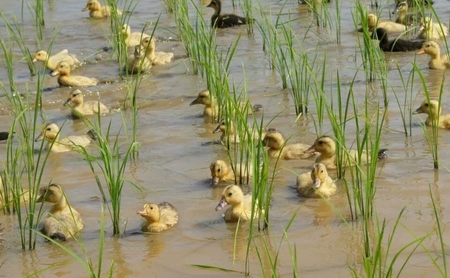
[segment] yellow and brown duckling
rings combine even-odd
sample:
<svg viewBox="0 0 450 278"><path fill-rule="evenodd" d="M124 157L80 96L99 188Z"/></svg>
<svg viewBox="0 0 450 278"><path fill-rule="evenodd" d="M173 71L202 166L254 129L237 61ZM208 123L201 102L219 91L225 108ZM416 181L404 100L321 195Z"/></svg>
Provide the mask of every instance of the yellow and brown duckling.
<svg viewBox="0 0 450 278"><path fill-rule="evenodd" d="M152 67L152 63L145 55L145 49L141 46L136 44L135 48L134 53L128 57L128 65L127 69L128 73L132 74L143 73L151 69Z"/></svg>
<svg viewBox="0 0 450 278"><path fill-rule="evenodd" d="M89 14L90 18L95 19L100 19L107 18L111 16L111 7L109 6L101 6L100 2L97 0L88 0L88 1L85 7L82 11L85 11L90 10ZM122 11L118 9L117 10L117 15L120 16L122 15Z"/></svg>
<svg viewBox="0 0 450 278"><path fill-rule="evenodd" d="M329 197L335 194L337 188L335 183L329 176L326 168L324 164L320 163L315 163L313 166L311 171L302 174L297 177L297 190L300 195L307 198L312 198Z"/></svg>
<svg viewBox="0 0 450 278"><path fill-rule="evenodd" d="M143 39L142 38L141 44L144 49L146 49L147 53L147 58L151 61L153 65L163 65L171 62L174 58L174 53L172 52L167 52L155 51L156 49L156 42L155 38L147 37Z"/></svg>
<svg viewBox="0 0 450 278"><path fill-rule="evenodd" d="M252 20L250 19L232 14L227 14L221 15L221 5L222 5L220 0L211 0L211 2L206 6L213 8L215 11L211 18L211 26L214 28L227 28L240 25L244 25L248 23Z"/></svg>
<svg viewBox="0 0 450 278"><path fill-rule="evenodd" d="M390 41L388 37L387 31L383 28L377 28L375 32L372 33L372 39L379 39L379 46L382 51L387 52L403 52L417 50L422 48L424 41L413 41L401 39L398 38Z"/></svg>
<svg viewBox="0 0 450 278"><path fill-rule="evenodd" d="M219 111L219 107L215 98L211 95L209 90L207 89L200 92L199 93L196 99L190 103L191 107L193 105L200 104L204 105L203 115L209 117L218 117Z"/></svg>
<svg viewBox="0 0 450 278"><path fill-rule="evenodd" d="M420 23L420 17L416 14L408 14L408 5L407 1L402 1L397 4L392 14L397 14L396 23L402 24L406 26L412 26L413 24Z"/></svg>
<svg viewBox="0 0 450 278"><path fill-rule="evenodd" d="M151 36L147 34L142 32L135 32L131 33L131 28L128 24L124 24L121 29L120 32L124 39L127 46L129 47L133 47L137 45L140 45L142 40L147 37L149 37Z"/></svg>
<svg viewBox="0 0 450 278"><path fill-rule="evenodd" d="M40 50L35 53L34 56L33 62L38 62L36 61L42 62L44 63L46 68L52 71L55 70L58 64L63 61L69 64L69 66L73 67L79 64L80 64L80 62L76 57L74 54L70 54L68 50L66 49L65 49L53 55L49 56L49 55L46 50Z"/></svg>
<svg viewBox="0 0 450 278"><path fill-rule="evenodd" d="M174 206L167 202L164 202L159 204L149 203L145 204L142 211L138 211L137 214L138 214L145 219L145 221L142 226L142 232L161 232L171 228L178 223L178 214Z"/></svg>
<svg viewBox="0 0 450 278"><path fill-rule="evenodd" d="M316 159L315 163L321 163L325 165L327 169L337 169L336 152L336 144L334 139L328 136L322 136L317 138L313 145L305 152L319 152L320 154ZM348 155L344 154L343 157L342 162L346 167L354 165L359 156L362 164L369 163L371 159L369 155L364 152L360 155L357 150L347 150ZM386 153L387 149L380 149L378 153L378 159L386 157Z"/></svg>
<svg viewBox="0 0 450 278"><path fill-rule="evenodd" d="M431 17L425 17L421 19L418 37L422 39L429 40L434 40L445 39L445 38L449 33L448 27L442 24L437 23L433 23Z"/></svg>
<svg viewBox="0 0 450 278"><path fill-rule="evenodd" d="M59 85L62 86L85 87L83 86L93 86L97 85L99 81L98 79L82 76L72 76L71 74L70 65L66 62L63 61L58 64L56 68L51 74L51 76L55 76L59 75L57 80Z"/></svg>
<svg viewBox="0 0 450 278"><path fill-rule="evenodd" d="M315 155L314 153L307 153L306 150L308 150L310 146L305 144L300 143L292 144L287 144L282 134L278 130L274 129L270 129L265 135L263 141L263 145L269 147L268 154L270 157L284 159L288 160L291 159L305 159L311 157Z"/></svg>
<svg viewBox="0 0 450 278"><path fill-rule="evenodd" d="M109 109L102 103L98 101L84 101L83 93L78 88L73 91L69 93L69 98L65 101L64 106L71 104L72 111L72 115L75 117L97 114L106 114L110 113Z"/></svg>
<svg viewBox="0 0 450 278"><path fill-rule="evenodd" d="M66 197L61 186L56 184L51 184L40 189L40 196L36 202L46 202L53 203L53 205L48 212L41 223L42 226L40 230L45 235L54 240L65 241L71 238L81 230L84 228L84 224L78 211L69 205Z"/></svg>
<svg viewBox="0 0 450 278"><path fill-rule="evenodd" d="M36 138L36 142L40 141L44 139L47 141L46 149L55 152L65 152L70 151L77 150L81 147L85 147L89 145L95 139L87 135L74 135L66 137L67 138L60 139L60 129L57 124L53 123L46 125L40 135Z"/></svg>
<svg viewBox="0 0 450 278"><path fill-rule="evenodd" d="M225 206L230 205L223 215L226 222L236 222L240 219L241 220L251 220L252 200L251 194L244 195L243 191L239 186L235 185L228 185L223 191L222 196L220 201L216 207L216 211L222 210ZM255 210L254 219L259 216Z"/></svg>
<svg viewBox="0 0 450 278"><path fill-rule="evenodd" d="M441 52L440 47L436 42L432 41L429 41L424 43L422 47L417 53L418 54L422 54L426 53L430 56L430 60L428 64L430 69L438 69L440 70L450 68L450 64L448 60L448 56L446 55L441 55Z"/></svg>
<svg viewBox="0 0 450 278"><path fill-rule="evenodd" d="M231 120L228 122L228 126L227 127L227 122L225 120L221 120L220 122L214 130L213 133L217 133L221 132L221 136L220 138L221 142L225 144L230 143L239 143L240 141L239 135L234 131L236 131L234 125L234 124Z"/></svg>
<svg viewBox="0 0 450 278"><path fill-rule="evenodd" d="M235 182L236 178L244 180L252 176L252 168L251 164L247 166L248 165L237 163L235 167L235 172L233 169L226 161L222 160L214 160L210 165L210 169L212 180L212 185L216 186L220 181L231 181Z"/></svg>
<svg viewBox="0 0 450 278"><path fill-rule="evenodd" d="M434 121L440 129L441 128L450 129L450 114L445 115L441 115L441 109L439 101L435 100L425 100L418 109L413 112L413 114L419 114L424 113L428 115L428 116L425 122L426 125L431 126L432 126Z"/></svg>

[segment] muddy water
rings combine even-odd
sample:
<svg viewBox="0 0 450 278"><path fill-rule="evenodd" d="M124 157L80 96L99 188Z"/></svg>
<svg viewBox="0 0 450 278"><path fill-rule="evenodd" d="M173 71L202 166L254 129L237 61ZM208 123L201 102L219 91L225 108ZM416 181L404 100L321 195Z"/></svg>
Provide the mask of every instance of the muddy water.
<svg viewBox="0 0 450 278"><path fill-rule="evenodd" d="M123 193L122 213L124 237L112 239L110 223L106 223L106 239L103 263L105 269L114 261L116 277L212 277L241 277L244 267L247 226L243 226L238 235L236 254L232 254L235 225L225 223L214 209L224 186L211 189L208 166L212 160L225 157L225 149L219 145L204 144L218 139L217 135L211 133L215 126L200 117L202 107L188 105L205 85L201 78L191 74L181 42L159 43L158 50L173 51L177 58L172 64L153 68L142 84L139 93L138 140L142 145L138 160L128 165L126 179L142 187L142 193L127 184ZM442 72L427 70L428 58L411 52L386 56L390 66L389 79L389 106L381 144L389 150L389 158L379 166L381 173L377 183L377 209L380 219L386 218L390 227L402 208L406 208L402 222L415 236L423 236L435 228L429 192L429 184L436 197L440 215L446 224L450 197L449 174L446 168L450 167L449 135L444 129L440 133L440 148L441 170L434 172L429 149L417 116L413 117L414 126L410 137L404 137L401 118L393 90L398 94L401 104L406 96L395 63L399 64L403 74L408 74L415 58L431 92L435 94L440 85ZM306 172L313 161L286 161L281 163L272 204L269 236L255 238L255 244L261 253L264 241L273 257L279 248L278 274L283 277L292 276L292 261L288 246L297 248L298 268L303 277L350 277L349 264L359 267L361 250L357 237L326 201L305 199L296 196L294 172ZM316 137L313 122L305 117L296 122L292 99L288 91L280 89L281 85L276 73L268 67L268 57L262 52L262 40L257 31L252 39L245 36L245 28L236 28L229 30L218 30L217 42L224 50L242 34L231 71L236 83L240 83L243 75L242 64L245 64L250 101L264 105L264 119L276 117L270 125L279 129L294 142L312 143ZM295 20L292 26L304 40L304 49L310 49L311 54L327 52L327 92L336 92L335 74L338 68L343 85L348 83L354 78L356 68L360 67L360 56L353 27L351 1L342 1L342 45L333 44L334 36L326 30L310 28L313 18L304 6L288 3L287 8ZM101 207L96 197L100 196L94 179L82 156L76 153L51 154L44 180L63 184L72 205L82 214L85 224L82 236L86 254L96 261L99 241ZM86 275L79 263L59 248L39 238L36 251L21 252L15 217L1 216L0 221L5 233L0 255L0 277L36 276L41 277L82 277ZM59 0L45 2L46 25L45 36L50 41L55 29L59 34L52 48L56 51L67 48L82 60L109 43L104 36L109 27L107 21L91 22L83 11L84 1ZM181 220L175 228L162 234L150 235L132 234L140 229L141 219L135 214L145 202L169 201L178 208ZM62 106L71 88L57 88L56 78L46 76L45 87L54 89L44 91L45 120L65 124L62 135L79 134L87 131L83 123L68 118L70 111ZM104 128L112 121L112 134L123 131L120 107L125 98L125 84L117 82L83 89L87 99L94 99L100 94L102 102L117 110L103 120ZM129 24L137 31L148 21L155 21L161 12L157 36L170 36L175 30L173 17L165 13L159 1L141 1ZM75 70L73 74L86 75L107 80L118 80L118 69L114 61L103 60L96 63L90 57L86 65ZM404 277L434 277L438 272L420 247L404 271ZM361 105L366 98L372 103L383 99L379 84L367 86L361 71L356 76L354 92ZM22 62L19 48L14 46L16 77L21 88L34 88L35 77L30 77L26 65ZM252 276L270 276L269 263L265 260L263 273L254 250L250 253ZM394 239L393 252L414 240L410 233L401 227ZM13 13L20 18L20 1L0 1L0 8L10 19ZM35 48L33 20L27 15L24 19L29 47ZM439 1L434 5L443 22L448 22L450 9L446 1ZM344 216L348 217L345 196L341 193L330 200ZM439 244L434 236L423 242L433 257L439 257ZM412 90L413 108L418 107L423 98L423 88L417 84ZM3 104L0 129L8 129L12 120L7 107ZM280 242L284 228L296 210L298 214L290 229L288 241ZM283 3L263 0L262 4L268 12L278 13ZM199 269L194 264L210 265L236 270L236 273ZM448 87L445 83L443 111L449 112ZM82 252L74 240L65 243L83 257ZM6 71L0 70L0 80L7 86ZM349 126L348 144L355 138L351 134L355 129ZM450 235L444 225L444 240L448 243ZM207 19L213 13L210 8L202 11ZM7 34L3 21L0 28L2 38ZM326 118L324 131L331 130ZM124 112L124 116L130 123L130 113ZM224 11L233 10L227 2ZM5 153L5 145L0 145L0 152ZM382 18L389 16L385 9ZM343 92L350 87L344 85Z"/></svg>

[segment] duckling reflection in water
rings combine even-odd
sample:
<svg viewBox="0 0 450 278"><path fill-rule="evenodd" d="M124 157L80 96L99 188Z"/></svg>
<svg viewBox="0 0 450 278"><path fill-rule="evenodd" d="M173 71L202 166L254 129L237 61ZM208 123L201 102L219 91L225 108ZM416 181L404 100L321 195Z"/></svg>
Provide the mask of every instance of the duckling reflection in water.
<svg viewBox="0 0 450 278"><path fill-rule="evenodd" d="M41 224L42 226L40 230L45 235L54 240L65 241L71 238L81 230L84 228L84 224L79 213L68 204L66 197L61 186L56 184L52 184L48 186L40 189L40 196L37 200L37 202L49 202L53 204L48 213L45 217Z"/></svg>
<svg viewBox="0 0 450 278"><path fill-rule="evenodd" d="M174 206L167 202L164 202L159 204L149 203L145 204L142 211L136 212L147 221L143 223L142 230L144 232L161 232L168 229L172 227L178 223L178 214Z"/></svg>

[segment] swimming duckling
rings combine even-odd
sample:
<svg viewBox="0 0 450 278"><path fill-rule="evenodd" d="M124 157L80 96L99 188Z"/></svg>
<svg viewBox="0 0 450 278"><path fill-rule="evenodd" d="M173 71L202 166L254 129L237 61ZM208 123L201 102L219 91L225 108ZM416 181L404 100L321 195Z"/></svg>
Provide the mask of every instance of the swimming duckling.
<svg viewBox="0 0 450 278"><path fill-rule="evenodd" d="M127 69L128 73L133 74L140 72L142 73L151 69L152 65L151 61L145 56L145 49L143 49L140 45L136 45L135 47L134 54L129 56L128 59L128 65Z"/></svg>
<svg viewBox="0 0 450 278"><path fill-rule="evenodd" d="M64 104L64 106L69 105L67 104L72 103L72 113L73 117L76 117L96 114L107 114L111 111L102 103L98 101L88 101L84 102L84 97L82 92L78 88L69 94L69 97Z"/></svg>
<svg viewBox="0 0 450 278"><path fill-rule="evenodd" d="M85 7L82 11L86 11L89 10L90 12L89 14L91 19L101 19L106 18L111 16L111 7L109 6L104 6L102 7L99 1L95 0L88 0L88 1ZM122 15L122 11L118 9L117 10L117 15L120 16Z"/></svg>
<svg viewBox="0 0 450 278"><path fill-rule="evenodd" d="M443 39L447 36L449 32L448 27L442 24L437 23L433 23L432 19L429 17L425 17L421 19L421 20L418 37L422 39L431 40L436 40Z"/></svg>
<svg viewBox="0 0 450 278"><path fill-rule="evenodd" d="M313 145L305 152L319 152L320 154L316 159L315 163L321 163L325 165L329 169L337 169L337 163L335 154L336 150L336 144L333 138L326 136L322 136L317 138ZM343 154L342 164L346 166L350 166L354 165L360 155L361 164L367 164L370 160L370 156L364 152L363 154L359 155L358 151L354 150L347 150L349 155ZM378 153L378 159L384 158L386 155L385 153L388 149L380 149ZM351 161L349 163L346 158L349 157Z"/></svg>
<svg viewBox="0 0 450 278"><path fill-rule="evenodd" d="M441 70L443 69L450 68L450 63L449 63L447 55L441 55L440 52L440 47L437 43L433 41L429 41L429 42L424 43L422 48L416 53L418 54L422 54L426 53L430 56L430 60L428 64L430 69L437 69Z"/></svg>
<svg viewBox="0 0 450 278"><path fill-rule="evenodd" d="M214 28L226 28L241 25L247 24L249 21L247 18L231 14L220 15L221 11L221 1L219 0L211 0L211 2L206 6L213 8L215 11L211 18L211 26Z"/></svg>
<svg viewBox="0 0 450 278"><path fill-rule="evenodd" d="M428 116L425 122L426 125L431 126L433 125L433 122L437 123L438 127L441 128L450 129L450 114L445 115L441 115L441 108L438 100L428 100L430 101L424 100L418 109L413 112L413 114L419 114L424 113L428 115Z"/></svg>
<svg viewBox="0 0 450 278"><path fill-rule="evenodd" d="M59 75L57 80L59 85L62 86L71 86L75 87L88 86L96 86L99 81L98 79L82 76L71 76L71 72L70 67L68 63L63 61L58 64L56 69L51 73L51 76L54 76Z"/></svg>
<svg viewBox="0 0 450 278"><path fill-rule="evenodd" d="M292 144L286 144L285 140L283 136L279 131L275 129L270 129L265 135L263 141L264 146L269 147L268 151L268 155L271 157L283 159L305 159L314 156L314 153L304 153L310 146L305 144L300 143Z"/></svg>
<svg viewBox="0 0 450 278"><path fill-rule="evenodd" d="M129 25L128 24L124 24L120 32L124 37L125 42L128 47L133 47L137 45L140 45L143 38L149 37L151 36L147 34L142 32L135 32L131 33L131 29Z"/></svg>
<svg viewBox="0 0 450 278"><path fill-rule="evenodd" d="M313 164L312 171L299 175L297 178L297 190L300 195L304 197L311 198L329 197L333 195L336 191L336 187L335 183L328 175L327 169L324 164L320 163Z"/></svg>
<svg viewBox="0 0 450 278"><path fill-rule="evenodd" d="M407 26L411 26L416 23L420 22L420 18L416 15L411 14L407 14L408 10L408 5L406 1L402 1L397 4L392 14L398 14L397 18L395 22Z"/></svg>
<svg viewBox="0 0 450 278"><path fill-rule="evenodd" d="M220 122L214 130L213 133L216 133L221 132L221 136L220 139L224 144L227 143L239 143L240 141L238 134L235 133L235 129L233 121L229 121L229 125L227 128L227 122L226 124L225 120L221 120Z"/></svg>
<svg viewBox="0 0 450 278"><path fill-rule="evenodd" d="M216 207L216 211L222 210L225 206L230 205L231 207L226 210L223 216L226 222L236 222L240 219L241 220L251 220L252 198L251 194L244 195L242 190L239 186L235 185L228 185L223 191L222 196L220 201ZM256 209L253 217L254 219L258 217Z"/></svg>
<svg viewBox="0 0 450 278"><path fill-rule="evenodd" d="M136 212L147 221L142 226L142 232L161 232L168 229L172 227L178 223L178 214L174 206L167 202L163 202L158 205L153 203L149 203L145 204L143 210Z"/></svg>
<svg viewBox="0 0 450 278"><path fill-rule="evenodd" d="M387 52L399 52L410 51L414 50L421 49L424 42L422 41L412 41L400 39L395 39L391 41L389 41L387 31L383 28L377 28L375 32L372 33L372 39L378 39L379 41L379 46L382 51Z"/></svg>
<svg viewBox="0 0 450 278"><path fill-rule="evenodd" d="M44 220L42 221L41 226L42 224L41 232L52 239L61 241L65 241L69 239L79 232L84 226L84 224L79 213L67 203L67 199L60 185L55 184L51 184L48 186L40 189L40 196L37 200L37 202L49 202L54 204L50 209Z"/></svg>
<svg viewBox="0 0 450 278"><path fill-rule="evenodd" d="M49 56L46 50L40 50L35 53L34 56L33 62L35 62L39 61L44 63L46 68L52 71L56 69L58 63L63 61L69 64L69 66L74 66L78 64L80 64L80 62L76 57L74 54L70 54L68 50L64 49L56 54Z"/></svg>
<svg viewBox="0 0 450 278"><path fill-rule="evenodd" d="M251 170L253 165L248 165L237 163L235 167L236 173L230 165L226 161L222 160L217 160L210 163L210 168L212 180L212 185L215 186L221 181L235 181L235 178L244 180L252 176ZM250 171L247 170L250 169Z"/></svg>
<svg viewBox="0 0 450 278"><path fill-rule="evenodd" d="M141 45L145 48L143 49L147 49L147 58L151 61L153 65L163 65L171 62L174 58L174 53L172 52L160 52L162 51L155 52L156 46L156 40L153 38L147 37L143 39L142 38Z"/></svg>
<svg viewBox="0 0 450 278"><path fill-rule="evenodd" d="M407 3L409 7L418 6L415 4L422 5L430 5L434 4L434 1L432 0L407 0ZM404 0L397 0L395 1L397 5L403 1Z"/></svg>
<svg viewBox="0 0 450 278"><path fill-rule="evenodd" d="M378 17L374 14L368 14L367 18L368 22L369 31L372 32L377 28L383 28L389 33L400 33L406 31L407 26L392 21L378 20Z"/></svg>
<svg viewBox="0 0 450 278"><path fill-rule="evenodd" d="M94 139L88 135L77 135L69 136L60 140L60 129L56 124L52 123L47 125L46 125L41 133L35 140L37 142L46 139L47 143L46 148L47 150L51 150L53 152L65 152L75 150L79 147L85 147L90 144Z"/></svg>

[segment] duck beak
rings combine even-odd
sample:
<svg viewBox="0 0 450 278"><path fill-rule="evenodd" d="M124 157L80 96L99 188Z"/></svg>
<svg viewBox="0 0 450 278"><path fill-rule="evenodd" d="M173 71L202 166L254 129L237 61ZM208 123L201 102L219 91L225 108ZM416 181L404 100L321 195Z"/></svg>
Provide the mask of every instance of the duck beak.
<svg viewBox="0 0 450 278"><path fill-rule="evenodd" d="M143 217L148 216L148 215L145 210L143 211L137 211L137 215L138 214Z"/></svg>
<svg viewBox="0 0 450 278"><path fill-rule="evenodd" d="M50 75L52 76L56 76L60 73L59 72L58 70L54 70L53 73L52 71Z"/></svg>
<svg viewBox="0 0 450 278"><path fill-rule="evenodd" d="M38 61L37 60L35 57L33 60L33 63Z"/></svg>
<svg viewBox="0 0 450 278"><path fill-rule="evenodd" d="M220 132L220 124L214 129L213 133L217 133Z"/></svg>
<svg viewBox="0 0 450 278"><path fill-rule="evenodd" d="M85 7L85 8L80 11L84 12L82 11L87 11L88 10L88 6Z"/></svg>
<svg viewBox="0 0 450 278"><path fill-rule="evenodd" d="M416 53L419 54L424 54L425 52L424 48L422 48Z"/></svg>
<svg viewBox="0 0 450 278"><path fill-rule="evenodd" d="M419 107L419 108L415 110L412 114L419 114L424 113L424 110L423 112L422 107Z"/></svg>
<svg viewBox="0 0 450 278"><path fill-rule="evenodd" d="M41 203L43 201L43 197L45 196L41 195L36 201L37 203Z"/></svg>
<svg viewBox="0 0 450 278"><path fill-rule="evenodd" d="M212 185L215 186L218 184L220 179L218 178L220 177L213 177L212 180Z"/></svg>
<svg viewBox="0 0 450 278"><path fill-rule="evenodd" d="M35 139L35 143L36 142L43 140L44 136L44 132L40 132L42 133Z"/></svg>
<svg viewBox="0 0 450 278"><path fill-rule="evenodd" d="M313 187L317 189L318 188L321 186L321 180L318 178L317 178L313 180Z"/></svg>
<svg viewBox="0 0 450 278"><path fill-rule="evenodd" d="M312 153L316 152L315 146L313 144L311 147L306 150L305 149L305 153Z"/></svg>
<svg viewBox="0 0 450 278"><path fill-rule="evenodd" d="M190 106L194 105L199 104L199 102L198 98L196 99L190 103Z"/></svg>
<svg viewBox="0 0 450 278"><path fill-rule="evenodd" d="M69 104L71 100L71 98L69 98L64 102L63 106L65 106Z"/></svg>
<svg viewBox="0 0 450 278"><path fill-rule="evenodd" d="M227 205L229 204L224 200L226 199L222 198L219 203L216 207L215 210L218 211L222 209Z"/></svg>

